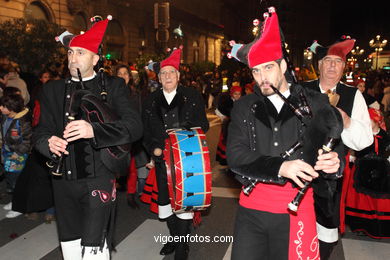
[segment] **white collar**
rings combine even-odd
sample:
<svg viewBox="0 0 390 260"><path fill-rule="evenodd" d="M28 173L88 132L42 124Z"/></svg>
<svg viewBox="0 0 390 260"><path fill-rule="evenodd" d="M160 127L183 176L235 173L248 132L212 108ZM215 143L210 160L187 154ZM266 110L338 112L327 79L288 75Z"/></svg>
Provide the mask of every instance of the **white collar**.
<svg viewBox="0 0 390 260"><path fill-rule="evenodd" d="M96 72L94 71L92 76L81 79L84 81L82 82L87 81L92 79L96 76ZM79 82L79 79L78 78L72 77L71 81L72 79L72 81Z"/></svg>
<svg viewBox="0 0 390 260"><path fill-rule="evenodd" d="M321 93L325 93L327 91L323 90L323 88L321 86L320 82L319 85ZM329 89L333 92L335 92L335 90L337 86L337 83L333 88Z"/></svg>
<svg viewBox="0 0 390 260"><path fill-rule="evenodd" d="M169 93L163 90L163 93L166 100L169 105L170 105L176 94L177 90L177 87L176 89Z"/></svg>
<svg viewBox="0 0 390 260"><path fill-rule="evenodd" d="M273 94L273 95L267 97L272 103L276 109L278 113L280 112L284 104L284 102L277 94ZM287 98L291 95L290 89L289 89L282 93L282 95Z"/></svg>

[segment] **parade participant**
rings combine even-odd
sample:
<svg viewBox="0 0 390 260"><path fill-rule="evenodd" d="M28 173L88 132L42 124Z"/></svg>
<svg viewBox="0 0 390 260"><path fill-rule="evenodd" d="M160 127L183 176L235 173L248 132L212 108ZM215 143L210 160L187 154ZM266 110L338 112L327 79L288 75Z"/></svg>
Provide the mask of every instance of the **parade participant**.
<svg viewBox="0 0 390 260"><path fill-rule="evenodd" d="M244 89L245 91L245 95L248 95L253 93L254 92L254 88L255 82L250 83L246 84Z"/></svg>
<svg viewBox="0 0 390 260"><path fill-rule="evenodd" d="M140 196L143 190L149 171L146 164L150 161L142 143L142 139L132 144L131 156L131 160L129 168L129 173L126 181L127 185L127 201L129 206L133 208L140 208L136 201L136 197ZM142 105L144 97L138 89L134 86L132 77L130 73L129 68L125 65L120 65L116 67L116 75L119 77L124 79L126 84L129 88L131 92L130 99L134 109L141 113L142 111Z"/></svg>
<svg viewBox="0 0 390 260"><path fill-rule="evenodd" d="M337 42L327 48L320 45L315 41L310 48L317 55L320 75L317 80L306 82L302 84L305 88L309 88L316 91L328 94L330 103L338 108L343 118L344 129L341 135L342 141L346 147L354 150L359 151L370 145L373 141L373 137L366 103L361 93L358 89L345 84L340 81L346 66L346 56L352 50L355 40L344 37L343 41ZM319 201L316 201L317 228L320 247L321 259L328 259L332 251L338 240L338 228L340 221L339 210L336 210L339 206L341 190L341 180L339 180L338 191L339 195L335 205L335 215L328 212L323 212ZM320 203L326 203L325 201Z"/></svg>
<svg viewBox="0 0 390 260"><path fill-rule="evenodd" d="M14 194L16 184L19 177L25 166L26 161L31 149L31 137L32 133L31 124L31 114L28 109L24 105L24 100L20 94L5 94L0 100L0 109L1 113L0 117L1 121L0 127L1 135L1 161L3 165L0 167L4 167L7 193ZM11 202L4 206L4 209L11 210L6 214L6 218L13 218L22 214L19 210L15 208L12 202Z"/></svg>
<svg viewBox="0 0 390 260"><path fill-rule="evenodd" d="M380 111L373 108L369 108L369 113L371 120L372 129L374 136L374 143L370 146L356 153L355 167L351 169L350 175L344 175L347 183L345 192L346 196L345 208L346 214L346 222L353 232L363 232L373 238L390 238L390 221L385 212L390 212L390 193L389 166L387 149L390 143L390 138L386 131L384 119Z"/></svg>
<svg viewBox="0 0 390 260"><path fill-rule="evenodd" d="M287 64L283 56L278 18L274 8L269 8L269 13L265 13L266 18L261 27L259 36L251 43L245 45L233 43L232 56L248 65L257 84L253 94L244 96L234 104L229 129L227 147L227 159L230 169L243 179L251 178L259 181L248 196L243 191L240 195L239 206L235 223L232 259L319 259L313 200L313 189L309 188L303 199L297 214L288 211L287 206L297 193L296 185L303 188L303 181L311 181L319 175L316 171L323 171L326 175L335 176L340 166L340 160L336 151L324 154L319 148L326 138L328 126L327 122L339 129L336 139L342 129L342 120L337 111L330 106L326 98L316 92L307 90L296 84L289 84L286 79ZM303 93L311 107L313 118L304 126L286 103L273 91L272 86L292 104L300 102L299 93ZM304 138L299 149L287 159L280 155L286 151L300 138Z"/></svg>
<svg viewBox="0 0 390 260"><path fill-rule="evenodd" d="M222 166L227 165L226 158L226 143L227 139L228 127L230 120L230 114L233 107L234 102L238 100L241 97L242 89L240 86L236 85L231 87L229 93L222 93L218 101L218 107L215 112L216 114L222 121L221 130L218 146L217 145L216 159Z"/></svg>
<svg viewBox="0 0 390 260"><path fill-rule="evenodd" d="M302 85L313 90L328 94L330 103L338 108L343 118L344 129L341 135L342 141L346 147L354 150L359 151L368 146L373 142L370 120L367 110L367 105L360 91L355 88L345 84L340 81L343 75L347 54L352 50L355 40L346 38L342 41L339 41L328 47L323 47L316 42L310 47L316 55L318 59L318 66L320 73L320 77L316 80L303 83ZM320 205L316 204L318 238L320 242L321 259L328 259L332 251L338 240L339 210L335 210L336 214L331 215L327 212L321 212ZM336 207L339 207L340 198L337 199ZM339 185L339 196L341 193L341 182ZM349 160L349 155L346 159Z"/></svg>
<svg viewBox="0 0 390 260"><path fill-rule="evenodd" d="M190 224L194 214L190 212L174 214L172 210L168 192L168 183L166 169L163 156L163 151L165 147L165 140L168 136L165 130L170 129L200 127L205 132L210 128L206 116L203 98L200 93L193 89L179 84L180 73L179 68L180 63L181 49L175 49L171 55L160 63L159 79L162 84L162 89L158 89L149 96L144 103L142 116L145 130L144 133L144 142L146 149L150 152L155 171L150 171L145 189L149 187L157 182L158 190L158 212L159 218L166 221L171 236L185 236L190 233ZM188 244L182 240L174 244L169 242L161 249L160 254L165 255L175 252L175 259L180 260L187 259L189 249ZM145 202L150 201L146 190L141 198ZM149 196L152 195L150 189Z"/></svg>
<svg viewBox="0 0 390 260"><path fill-rule="evenodd" d="M367 93L366 88L366 81L360 78L355 82L356 89L357 87L362 94L366 103L366 104L369 108L373 108L377 110L380 110L380 105L378 101L372 96Z"/></svg>
<svg viewBox="0 0 390 260"><path fill-rule="evenodd" d="M53 177L53 189L57 218L59 238L64 259L68 260L83 259L109 259L112 245L112 236L116 197L115 180L115 174L119 169L115 165L125 165L124 172L129 162L128 153L124 152L116 153L116 158L112 157L108 151L130 143L140 138L142 133L142 126L140 117L137 112L133 110L129 99L130 93L123 80L116 77L109 77L99 78L93 69L99 60L98 51L111 16L105 20L97 22L86 33L79 35L75 35L65 32L57 38L67 47L68 65L71 75L70 79L51 81L43 87L40 98L41 113L39 123L34 130L33 139L36 149L49 158L57 157L56 163L60 172L51 171L58 176ZM105 114L97 108L90 112L84 110L92 104L86 102L86 97L95 97L97 107L108 107L112 109L110 122L103 122L100 116ZM80 93L81 88L86 94L82 100L82 105L76 106L80 98L75 94ZM93 121L94 114L100 112L99 119ZM71 116L77 117L72 122Z"/></svg>

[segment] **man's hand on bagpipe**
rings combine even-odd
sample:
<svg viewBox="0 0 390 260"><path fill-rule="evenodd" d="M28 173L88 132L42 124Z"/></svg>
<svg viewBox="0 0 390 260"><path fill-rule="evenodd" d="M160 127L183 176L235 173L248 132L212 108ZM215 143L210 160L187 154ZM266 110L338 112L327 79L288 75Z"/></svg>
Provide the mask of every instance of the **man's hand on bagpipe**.
<svg viewBox="0 0 390 260"><path fill-rule="evenodd" d="M323 149L320 149L318 153L319 153L319 156L317 157L317 161L314 167L315 171L322 171L328 174L332 174L337 173L338 170L340 166L340 160L337 153L335 152L323 153Z"/></svg>
<svg viewBox="0 0 390 260"><path fill-rule="evenodd" d="M67 142L71 142L80 139L86 139L93 138L94 134L92 125L88 122L84 120L76 120L67 124L63 133L63 137L65 138Z"/></svg>
<svg viewBox="0 0 390 260"><path fill-rule="evenodd" d="M67 155L70 153L66 150L68 142L67 141L56 136L53 136L48 139L49 149L50 151L58 156L62 156L62 152L63 153Z"/></svg>
<svg viewBox="0 0 390 260"><path fill-rule="evenodd" d="M302 180L308 182L312 181L313 178L317 178L319 174L315 171L311 165L301 160L293 160L291 161L287 161L283 162L280 168L279 173L280 176L290 179L296 183L300 188L304 188L304 182L303 184Z"/></svg>

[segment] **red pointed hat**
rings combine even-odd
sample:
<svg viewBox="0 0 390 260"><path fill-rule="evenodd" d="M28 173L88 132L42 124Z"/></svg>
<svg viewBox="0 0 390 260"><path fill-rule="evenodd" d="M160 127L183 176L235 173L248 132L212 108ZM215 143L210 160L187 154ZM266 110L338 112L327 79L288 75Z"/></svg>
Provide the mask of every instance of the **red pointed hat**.
<svg viewBox="0 0 390 260"><path fill-rule="evenodd" d="M254 43L250 50L248 54L248 64L250 68L263 63L277 60L283 57L282 51L278 17L274 8L270 7L269 10L269 14L265 13L265 20L263 26L263 30L259 40ZM271 14L271 16L268 15Z"/></svg>
<svg viewBox="0 0 390 260"><path fill-rule="evenodd" d="M355 42L355 40L353 39L348 39L334 44L330 46L328 50L327 55L335 55L341 57L345 62L347 54L353 49Z"/></svg>
<svg viewBox="0 0 390 260"><path fill-rule="evenodd" d="M278 18L274 7L268 8L268 12L264 13L264 22L262 23L260 35L252 42L248 44L237 44L233 41L231 42L232 48L231 54L229 55L246 64L251 68L257 65L268 62L277 60L283 58L279 25Z"/></svg>
<svg viewBox="0 0 390 260"><path fill-rule="evenodd" d="M112 16L110 15L104 20L100 21L96 23L87 31L83 34L77 35L72 34L67 31L62 34L56 38L57 41L61 41L65 47L80 47L88 50L92 52L97 54L99 46L101 43L107 27L109 20L112 20Z"/></svg>
<svg viewBox="0 0 390 260"><path fill-rule="evenodd" d="M342 36L337 42L332 45L328 47L324 47L317 43L317 41L314 41L310 48L311 51L315 53L319 61L323 58L328 55L334 55L339 57L346 61L346 57L348 54L353 48L355 43L355 39L352 39L348 36Z"/></svg>
<svg viewBox="0 0 390 260"><path fill-rule="evenodd" d="M160 62L160 69L161 69L166 66L172 66L177 70L179 70L181 54L181 48L178 48L173 51L169 57L164 60Z"/></svg>

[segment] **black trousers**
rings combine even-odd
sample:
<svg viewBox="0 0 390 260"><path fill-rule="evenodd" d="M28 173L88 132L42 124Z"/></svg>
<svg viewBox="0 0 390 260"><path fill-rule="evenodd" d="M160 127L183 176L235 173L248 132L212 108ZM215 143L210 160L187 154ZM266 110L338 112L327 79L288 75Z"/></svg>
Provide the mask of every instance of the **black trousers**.
<svg viewBox="0 0 390 260"><path fill-rule="evenodd" d="M159 162L156 162L155 166L156 168L156 177L158 189L158 205L162 206L170 204L169 194L168 185L167 171L166 166L164 161L163 160Z"/></svg>
<svg viewBox="0 0 390 260"><path fill-rule="evenodd" d="M107 239L107 244L111 243L107 237L110 237L109 222L113 219L116 196L115 185L115 178L108 173L107 175L94 178L75 180L53 179L53 188L59 237L59 240L63 242L81 238L81 242L82 246L103 246L104 240Z"/></svg>
<svg viewBox="0 0 390 260"><path fill-rule="evenodd" d="M266 260L281 260L288 259L289 249L289 237L290 223L288 214L277 214L250 209L240 206L239 206L236 217L234 233L234 239L232 251L232 260L253 260L257 259Z"/></svg>

